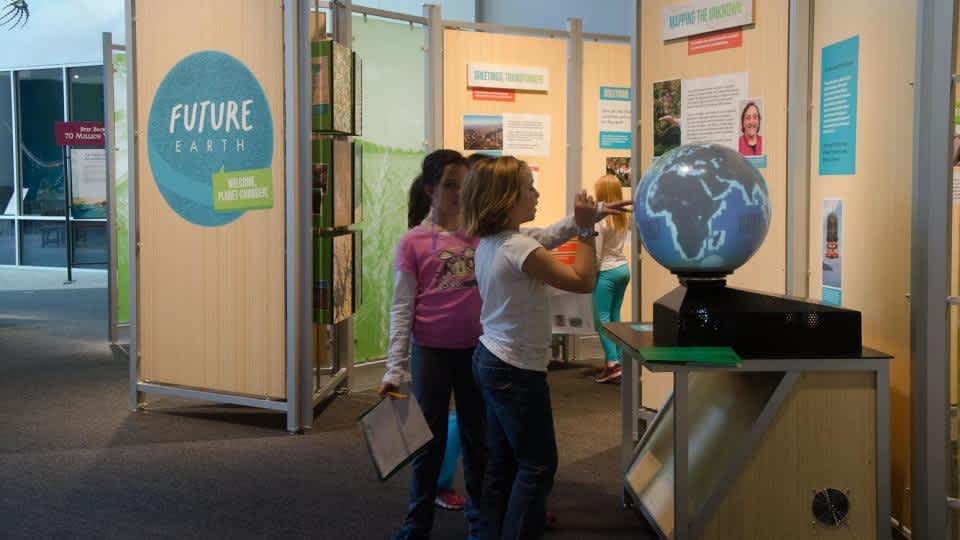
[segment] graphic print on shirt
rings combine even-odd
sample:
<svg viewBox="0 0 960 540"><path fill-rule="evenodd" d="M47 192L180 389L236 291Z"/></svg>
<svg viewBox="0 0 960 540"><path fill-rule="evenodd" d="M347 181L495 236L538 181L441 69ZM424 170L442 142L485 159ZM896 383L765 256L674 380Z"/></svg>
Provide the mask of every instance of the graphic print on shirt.
<svg viewBox="0 0 960 540"><path fill-rule="evenodd" d="M459 248L451 248L440 250L437 255L443 265L436 275L436 288L442 290L454 288L463 288L476 287L477 283L474 273L474 259L475 249L471 247L463 247Z"/></svg>

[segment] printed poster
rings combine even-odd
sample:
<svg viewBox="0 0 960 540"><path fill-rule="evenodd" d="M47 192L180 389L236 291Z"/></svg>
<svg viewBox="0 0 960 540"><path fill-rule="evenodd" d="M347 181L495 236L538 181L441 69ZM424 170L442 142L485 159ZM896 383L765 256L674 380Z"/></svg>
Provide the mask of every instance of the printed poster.
<svg viewBox="0 0 960 540"><path fill-rule="evenodd" d="M764 111L762 98L755 97L743 100L738 104L740 133L738 140L738 152L743 155L757 168L765 168L767 164L763 137L762 120Z"/></svg>
<svg viewBox="0 0 960 540"><path fill-rule="evenodd" d="M238 219L247 211L273 208L273 173L274 129L269 103L257 78L239 59L219 51L201 51L182 58L162 79L151 104L146 129L147 154L154 182L170 209L191 224L208 227L221 227Z"/></svg>
<svg viewBox="0 0 960 540"><path fill-rule="evenodd" d="M846 40L822 48L820 102L819 175L853 175L856 170L856 145L859 37L855 36Z"/></svg>
<svg viewBox="0 0 960 540"><path fill-rule="evenodd" d="M622 187L629 188L631 187L630 173L630 156L625 156L623 157L609 157L605 158L605 174L612 174L618 178Z"/></svg>
<svg viewBox="0 0 960 540"><path fill-rule="evenodd" d="M105 218L107 209L107 197L106 150L102 148L70 148L71 163L72 217L79 219L88 219Z"/></svg>
<svg viewBox="0 0 960 540"><path fill-rule="evenodd" d="M681 79L663 81L653 83L653 123L654 156L659 156L680 145L682 137L681 128Z"/></svg>
<svg viewBox="0 0 960 540"><path fill-rule="evenodd" d="M694 79L682 80L681 113L683 120L681 144L702 143L714 143L737 149L740 135L740 104L747 99L748 75L744 72Z"/></svg>
<svg viewBox="0 0 960 540"><path fill-rule="evenodd" d="M823 286L822 297L824 303L838 306L842 304L842 268L843 228L843 201L839 199L825 199L823 203L822 270L822 282Z"/></svg>
<svg viewBox="0 0 960 540"><path fill-rule="evenodd" d="M632 145L631 114L632 90L627 87L600 86L600 94L598 119L599 123L599 146L603 149L630 149Z"/></svg>
<svg viewBox="0 0 960 540"><path fill-rule="evenodd" d="M492 155L548 156L550 148L550 115L518 114L468 114L463 117L464 133L464 151L480 151Z"/></svg>

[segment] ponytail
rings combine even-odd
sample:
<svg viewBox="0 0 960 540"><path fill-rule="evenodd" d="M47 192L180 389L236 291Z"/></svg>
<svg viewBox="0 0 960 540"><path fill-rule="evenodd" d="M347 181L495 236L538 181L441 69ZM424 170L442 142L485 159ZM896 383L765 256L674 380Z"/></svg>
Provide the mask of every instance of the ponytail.
<svg viewBox="0 0 960 540"><path fill-rule="evenodd" d="M426 218L429 213L431 205L431 199L427 192L427 188L433 188L437 186L447 167L459 165L466 166L466 160L459 152L447 149L441 149L428 154L422 162L421 172L412 183L409 191L408 202L408 228L415 227Z"/></svg>
<svg viewBox="0 0 960 540"><path fill-rule="evenodd" d="M422 174L417 176L411 185L409 192L408 205L408 229L412 229L425 219L429 212L431 201L424 187L424 178Z"/></svg>

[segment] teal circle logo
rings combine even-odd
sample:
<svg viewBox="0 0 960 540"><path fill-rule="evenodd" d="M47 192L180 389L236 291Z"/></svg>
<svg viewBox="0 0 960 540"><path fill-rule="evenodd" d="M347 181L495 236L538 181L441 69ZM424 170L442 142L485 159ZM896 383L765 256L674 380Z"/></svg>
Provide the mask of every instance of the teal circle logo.
<svg viewBox="0 0 960 540"><path fill-rule="evenodd" d="M273 154L273 125L268 102L261 86L249 69L236 58L219 51L204 51L189 55L176 64L162 80L151 105L147 129L147 147L149 161L156 185L170 208L187 221L200 226L214 227L228 224L242 216L248 207L233 203L214 187L217 182L236 188L247 188L244 193L253 192L265 170L268 183ZM225 178L235 172L234 178Z"/></svg>

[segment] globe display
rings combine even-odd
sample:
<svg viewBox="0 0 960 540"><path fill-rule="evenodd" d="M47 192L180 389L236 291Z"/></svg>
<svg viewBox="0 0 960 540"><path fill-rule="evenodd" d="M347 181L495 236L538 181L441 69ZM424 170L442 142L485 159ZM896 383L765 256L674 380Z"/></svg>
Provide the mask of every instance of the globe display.
<svg viewBox="0 0 960 540"><path fill-rule="evenodd" d="M644 175L637 191L634 203L635 222L644 247L656 261L680 277L722 278L745 263L759 248L769 229L771 211L766 183L757 169L735 150L717 144L692 144L678 147L662 155Z"/></svg>

